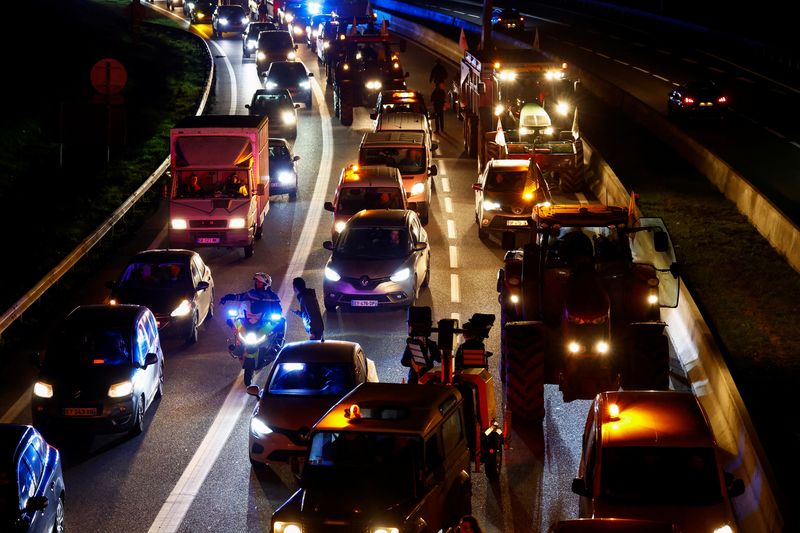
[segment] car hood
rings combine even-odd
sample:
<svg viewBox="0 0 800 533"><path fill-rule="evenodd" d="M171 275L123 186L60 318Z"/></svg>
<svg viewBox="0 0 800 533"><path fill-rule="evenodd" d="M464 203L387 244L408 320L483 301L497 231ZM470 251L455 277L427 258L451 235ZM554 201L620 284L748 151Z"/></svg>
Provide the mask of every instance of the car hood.
<svg viewBox="0 0 800 533"><path fill-rule="evenodd" d="M140 290L120 289L115 292L114 296L120 304L134 304L146 306L156 315L162 315L171 313L180 303L183 299L187 299L191 302L194 297L193 293L188 290Z"/></svg>
<svg viewBox="0 0 800 533"><path fill-rule="evenodd" d="M516 192L484 191L483 199L501 204L502 210L512 212L514 208L521 209L520 213L532 211L532 203L522 199L522 193Z"/></svg>
<svg viewBox="0 0 800 533"><path fill-rule="evenodd" d="M283 395L278 396L274 395L264 394L259 404L259 417L263 419L268 426L277 428L293 430L309 429L342 397L335 395L331 396Z"/></svg>
<svg viewBox="0 0 800 533"><path fill-rule="evenodd" d="M355 278L357 279L366 276L371 279L382 278L387 278L391 276L400 269L412 266L412 260L413 254L405 258L395 259L378 259L350 258L333 257L327 265L343 277Z"/></svg>
<svg viewBox="0 0 800 533"><path fill-rule="evenodd" d="M734 526L735 522L732 513L724 503L714 505L689 507L667 506L652 507L640 506L613 505L606 503L597 503L595 509L595 517L633 518L663 521L676 524L682 533L696 533L713 531L726 524Z"/></svg>
<svg viewBox="0 0 800 533"><path fill-rule="evenodd" d="M363 486L356 490L344 490L340 487L322 488L306 488L302 499L301 508L302 515L308 518L310 522L316 522L321 520L346 522L353 525L362 522L365 517L395 517L399 519L405 516L410 509L411 503L410 499L401 499L380 489L384 480L372 478L364 481Z"/></svg>
<svg viewBox="0 0 800 533"><path fill-rule="evenodd" d="M51 384L53 388L54 400L68 401L74 399L78 399L82 401L106 399L110 385L128 380L132 380L138 370L129 365L81 365L58 367L45 365L40 374L39 380Z"/></svg>

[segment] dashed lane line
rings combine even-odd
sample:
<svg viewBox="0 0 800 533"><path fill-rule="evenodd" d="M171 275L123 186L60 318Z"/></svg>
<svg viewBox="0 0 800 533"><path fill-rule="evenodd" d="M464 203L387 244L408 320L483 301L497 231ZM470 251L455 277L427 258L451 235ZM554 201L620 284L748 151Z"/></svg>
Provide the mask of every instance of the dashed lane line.
<svg viewBox="0 0 800 533"><path fill-rule="evenodd" d="M451 287L451 303L460 303L460 296L459 275L454 273L450 275Z"/></svg>
<svg viewBox="0 0 800 533"><path fill-rule="evenodd" d="M742 76L740 76L736 78L737 80L750 84L754 84L757 83L753 80L749 78Z"/></svg>
<svg viewBox="0 0 800 533"><path fill-rule="evenodd" d="M764 125L764 129L768 132L772 134L780 139L784 139L787 137L786 136L775 130L769 127L765 126Z"/></svg>
<svg viewBox="0 0 800 533"><path fill-rule="evenodd" d="M450 186L450 182L448 178L441 178L441 182L442 188L444 193L450 193L451 191Z"/></svg>
<svg viewBox="0 0 800 533"><path fill-rule="evenodd" d="M795 141L790 141L790 145L791 144L797 148L800 149L800 143L799 143Z"/></svg>
<svg viewBox="0 0 800 533"><path fill-rule="evenodd" d="M451 198L447 197L444 199L445 209L446 213L451 214L453 213L453 206Z"/></svg>
<svg viewBox="0 0 800 533"><path fill-rule="evenodd" d="M724 74L726 71L722 69L712 66L708 66L708 69L716 73L720 74Z"/></svg>
<svg viewBox="0 0 800 533"><path fill-rule="evenodd" d="M632 66L632 68L646 74L650 74L650 72L649 71L637 66Z"/></svg>
<svg viewBox="0 0 800 533"><path fill-rule="evenodd" d="M581 49L588 52L592 53L595 51L592 49L587 47L581 46L577 46Z"/></svg>
<svg viewBox="0 0 800 533"><path fill-rule="evenodd" d="M454 220L448 218L447 223L447 230L448 238L451 239L456 239L457 235L456 233L456 229Z"/></svg>
<svg viewBox="0 0 800 533"><path fill-rule="evenodd" d="M672 55L672 53L670 51L662 49L657 49L656 51L661 54L664 55Z"/></svg>
<svg viewBox="0 0 800 533"><path fill-rule="evenodd" d="M687 63L693 64L697 64L698 62L695 60L691 58L686 57L682 57L681 60Z"/></svg>
<svg viewBox="0 0 800 533"><path fill-rule="evenodd" d="M449 247L449 252L450 268L453 269L458 268L458 250L457 246L451 245Z"/></svg>
<svg viewBox="0 0 800 533"><path fill-rule="evenodd" d="M652 76L661 80L665 82L669 83L671 82L670 80L666 78L656 74L652 74Z"/></svg>
<svg viewBox="0 0 800 533"><path fill-rule="evenodd" d="M603 53L599 52L595 52L596 54L597 55L606 59L611 59L611 57Z"/></svg>
<svg viewBox="0 0 800 533"><path fill-rule="evenodd" d="M614 57L614 61L625 66L630 66L630 64L622 60L615 58Z"/></svg>
<svg viewBox="0 0 800 533"><path fill-rule="evenodd" d="M779 86L789 91L800 94L800 89L790 86L759 73L751 70L731 61L708 52L702 52L705 54L721 62L728 64L752 75Z"/></svg>

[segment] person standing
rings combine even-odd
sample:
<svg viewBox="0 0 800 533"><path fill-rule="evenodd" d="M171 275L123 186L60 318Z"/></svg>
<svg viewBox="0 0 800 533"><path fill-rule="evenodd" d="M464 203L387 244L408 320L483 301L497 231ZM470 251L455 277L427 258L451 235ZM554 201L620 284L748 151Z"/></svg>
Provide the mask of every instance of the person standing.
<svg viewBox="0 0 800 533"><path fill-rule="evenodd" d="M448 79L448 74L446 68L442 65L441 60L437 58L429 76L429 83L433 83L435 87L438 87L440 83L444 83Z"/></svg>
<svg viewBox="0 0 800 533"><path fill-rule="evenodd" d="M444 132L444 107L447 96L444 87L444 82L438 83L431 96L431 102L433 106L434 116L435 133Z"/></svg>
<svg viewBox="0 0 800 533"><path fill-rule="evenodd" d="M304 279L300 277L295 277L292 283L295 295L298 301L300 309L291 311L296 315L302 319L310 340L323 340L324 328L324 324L315 291L307 287Z"/></svg>

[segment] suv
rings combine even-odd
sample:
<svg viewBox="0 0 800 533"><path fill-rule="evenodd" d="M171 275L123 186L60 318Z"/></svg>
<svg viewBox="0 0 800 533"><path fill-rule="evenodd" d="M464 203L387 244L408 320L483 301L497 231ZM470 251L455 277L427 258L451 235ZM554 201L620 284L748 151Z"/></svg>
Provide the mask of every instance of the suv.
<svg viewBox="0 0 800 533"><path fill-rule="evenodd" d="M359 151L359 165L384 165L397 168L401 171L411 210L417 211L423 224L428 224L432 190L431 178L437 174L437 167L432 162L431 146L424 133L417 132L384 131L364 134Z"/></svg>
<svg viewBox="0 0 800 533"><path fill-rule="evenodd" d="M242 34L246 28L249 22L249 18L246 12L241 6L231 5L219 5L215 10L212 17L212 37L222 38L225 32L234 32Z"/></svg>
<svg viewBox="0 0 800 533"><path fill-rule="evenodd" d="M673 522L682 532L735 531L736 525L730 499L744 493L744 483L722 469L720 452L706 415L697 398L691 392L659 391L622 391L599 393L590 407L585 427L578 476L572 483L572 491L580 495L579 517L605 517L665 520Z"/></svg>
<svg viewBox="0 0 800 533"><path fill-rule="evenodd" d="M261 76L265 73L273 61L295 61L297 46L295 45L291 35L287 30L271 30L260 32L258 39L256 58L256 64L258 75Z"/></svg>
<svg viewBox="0 0 800 533"><path fill-rule="evenodd" d="M332 228L332 235L334 239L344 228L347 221L355 214L364 209L407 209L406 194L404 190L402 177L398 169L380 165L360 167L356 165L350 165L342 170L333 202L325 202L324 208L334 214L334 222Z"/></svg>
<svg viewBox="0 0 800 533"><path fill-rule="evenodd" d="M299 488L272 516L270 532L307 531L418 531L421 524L425 524L428 531L447 531L457 526L460 517L471 512L471 480L469 474L469 456L462 396L454 386L387 383L363 383L336 404L312 429L309 436L309 449Z"/></svg>

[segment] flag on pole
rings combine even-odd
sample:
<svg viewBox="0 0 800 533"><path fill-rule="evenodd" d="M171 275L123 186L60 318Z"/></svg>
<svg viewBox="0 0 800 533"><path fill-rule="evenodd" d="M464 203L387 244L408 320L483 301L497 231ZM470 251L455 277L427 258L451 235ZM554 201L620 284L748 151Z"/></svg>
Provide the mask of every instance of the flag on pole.
<svg viewBox="0 0 800 533"><path fill-rule="evenodd" d="M496 132L495 141L498 146L505 146L506 142L504 132L502 125L501 119L498 118L498 123Z"/></svg>
<svg viewBox="0 0 800 533"><path fill-rule="evenodd" d="M385 18L382 21L382 23L380 33L382 35L388 35L388 31L387 22Z"/></svg>
<svg viewBox="0 0 800 533"><path fill-rule="evenodd" d="M540 50L538 26L535 30L535 32L533 42L533 49L536 50Z"/></svg>
<svg viewBox="0 0 800 533"><path fill-rule="evenodd" d="M461 52L468 50L468 45L467 40L465 34L464 28L462 26L459 41L459 48L463 51Z"/></svg>
<svg viewBox="0 0 800 533"><path fill-rule="evenodd" d="M637 211L636 202L638 196L635 192L631 191L628 208L628 227L634 227L639 219ZM635 233L631 233L632 239L634 235L635 237Z"/></svg>

